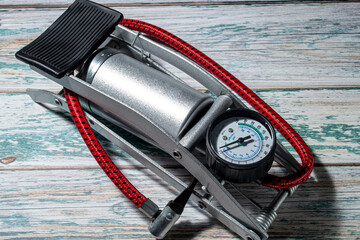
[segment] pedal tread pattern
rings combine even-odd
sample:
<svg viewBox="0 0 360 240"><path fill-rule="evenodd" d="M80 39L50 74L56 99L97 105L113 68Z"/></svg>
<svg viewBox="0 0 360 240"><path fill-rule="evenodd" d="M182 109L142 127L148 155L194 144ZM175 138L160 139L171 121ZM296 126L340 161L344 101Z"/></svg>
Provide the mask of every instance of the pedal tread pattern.
<svg viewBox="0 0 360 240"><path fill-rule="evenodd" d="M111 33L122 19L122 14L116 11L87 0L77 0L42 34L32 42L16 53L16 57L20 60L36 67L57 78L62 78L66 73L70 73L83 63L86 58L101 45L101 44Z"/></svg>

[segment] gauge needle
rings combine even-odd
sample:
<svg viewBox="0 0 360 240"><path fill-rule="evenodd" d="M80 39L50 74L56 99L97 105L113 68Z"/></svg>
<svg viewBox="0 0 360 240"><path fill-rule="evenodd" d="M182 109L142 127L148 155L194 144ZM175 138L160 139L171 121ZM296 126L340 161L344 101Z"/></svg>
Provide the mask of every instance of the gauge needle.
<svg viewBox="0 0 360 240"><path fill-rule="evenodd" d="M235 143L242 143L246 140L252 137L249 135L248 136L241 138L241 137L234 141L223 146L219 147L220 148L226 147Z"/></svg>
<svg viewBox="0 0 360 240"><path fill-rule="evenodd" d="M222 151L223 152L227 152L225 151L231 150L240 146L244 146L254 141L252 138L251 140L250 140L246 142L239 143L239 144L232 147L230 147Z"/></svg>

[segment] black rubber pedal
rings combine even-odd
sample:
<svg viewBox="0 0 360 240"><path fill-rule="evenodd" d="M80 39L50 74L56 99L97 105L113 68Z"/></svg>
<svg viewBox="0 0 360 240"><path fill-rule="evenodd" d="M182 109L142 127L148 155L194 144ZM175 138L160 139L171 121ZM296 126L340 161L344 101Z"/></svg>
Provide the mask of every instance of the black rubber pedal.
<svg viewBox="0 0 360 240"><path fill-rule="evenodd" d="M88 56L99 47L104 40L114 31L116 25L119 24L123 17L121 13L90 1L84 0L76 0L48 29L32 42L16 53L16 57L20 60L36 67L57 78L63 77L66 73L70 73L83 63Z"/></svg>

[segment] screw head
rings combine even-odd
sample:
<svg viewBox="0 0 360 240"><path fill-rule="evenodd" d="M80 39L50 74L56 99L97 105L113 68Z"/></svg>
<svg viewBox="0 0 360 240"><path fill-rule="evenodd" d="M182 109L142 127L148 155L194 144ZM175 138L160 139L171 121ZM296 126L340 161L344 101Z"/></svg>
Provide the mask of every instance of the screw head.
<svg viewBox="0 0 360 240"><path fill-rule="evenodd" d="M199 208L202 209L206 209L206 205L202 202L199 201L198 204Z"/></svg>
<svg viewBox="0 0 360 240"><path fill-rule="evenodd" d="M173 157L176 159L181 159L182 157L181 153L177 150L174 150L173 153Z"/></svg>
<svg viewBox="0 0 360 240"><path fill-rule="evenodd" d="M62 102L58 99L56 97L55 102L55 104L59 106L62 106Z"/></svg>

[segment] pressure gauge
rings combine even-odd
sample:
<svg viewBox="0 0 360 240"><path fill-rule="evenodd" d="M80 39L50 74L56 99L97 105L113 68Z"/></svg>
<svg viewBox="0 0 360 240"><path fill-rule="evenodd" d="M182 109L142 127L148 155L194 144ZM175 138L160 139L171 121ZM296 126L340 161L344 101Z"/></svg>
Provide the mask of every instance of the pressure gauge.
<svg viewBox="0 0 360 240"><path fill-rule="evenodd" d="M253 181L262 177L267 173L273 163L276 144L276 137L274 129L270 122L260 114L254 111L246 109L239 109L227 111L216 118L208 128L206 139L207 159L209 166L217 176L227 181L240 183Z"/></svg>

